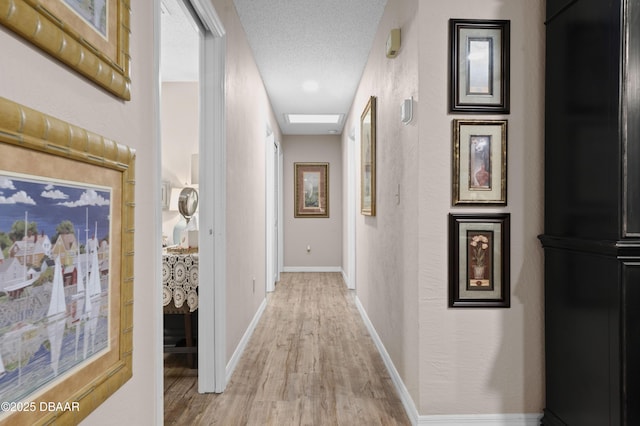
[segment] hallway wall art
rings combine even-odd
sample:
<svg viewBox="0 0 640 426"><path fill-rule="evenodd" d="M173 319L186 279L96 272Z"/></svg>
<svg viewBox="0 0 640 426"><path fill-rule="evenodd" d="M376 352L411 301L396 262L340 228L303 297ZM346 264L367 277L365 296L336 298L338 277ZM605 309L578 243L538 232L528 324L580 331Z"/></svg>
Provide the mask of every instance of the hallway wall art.
<svg viewBox="0 0 640 426"><path fill-rule="evenodd" d="M130 148L78 127L0 97L0 389L0 424L77 424L132 377L134 227L134 170L135 152Z"/></svg>
<svg viewBox="0 0 640 426"><path fill-rule="evenodd" d="M129 51L130 23L130 0L98 0L91 2L84 2L76 0L0 0L0 23L114 95L125 100L130 100L130 55Z"/></svg>

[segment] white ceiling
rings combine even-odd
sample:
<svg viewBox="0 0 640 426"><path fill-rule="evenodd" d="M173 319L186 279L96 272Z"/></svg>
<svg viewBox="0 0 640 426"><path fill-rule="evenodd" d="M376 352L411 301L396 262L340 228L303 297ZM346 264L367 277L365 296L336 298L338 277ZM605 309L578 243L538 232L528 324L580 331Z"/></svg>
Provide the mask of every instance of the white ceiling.
<svg viewBox="0 0 640 426"><path fill-rule="evenodd" d="M239 15L280 127L284 134L314 134L341 133L371 48L373 39L387 0L233 0ZM193 62L188 54L197 56L197 41L192 49L184 47L192 43L190 33L195 34L195 30L174 16L182 9L176 5L179 0L163 0L164 8L170 12L162 14L162 71L163 81L185 80L181 73L191 73L191 80L197 80L197 58L191 72L186 65ZM288 113L343 114L343 118L338 125L314 124L289 124L283 116ZM310 80L317 82L318 88L316 92L308 92L303 89L303 83ZM188 68L181 71L177 67Z"/></svg>

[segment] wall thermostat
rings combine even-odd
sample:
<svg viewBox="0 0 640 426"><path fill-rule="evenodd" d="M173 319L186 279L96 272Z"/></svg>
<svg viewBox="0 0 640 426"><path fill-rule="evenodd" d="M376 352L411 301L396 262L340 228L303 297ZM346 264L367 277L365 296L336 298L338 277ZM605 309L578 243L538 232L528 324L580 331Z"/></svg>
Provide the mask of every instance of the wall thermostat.
<svg viewBox="0 0 640 426"><path fill-rule="evenodd" d="M396 57L400 48L401 41L400 40L400 28L391 30L387 40L386 47L386 55L388 58L392 58Z"/></svg>

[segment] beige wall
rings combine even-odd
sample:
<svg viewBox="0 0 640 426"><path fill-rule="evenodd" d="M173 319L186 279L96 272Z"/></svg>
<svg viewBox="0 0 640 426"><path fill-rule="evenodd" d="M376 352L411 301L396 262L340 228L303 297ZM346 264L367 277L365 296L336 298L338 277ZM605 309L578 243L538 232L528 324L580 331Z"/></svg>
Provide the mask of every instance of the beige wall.
<svg viewBox="0 0 640 426"><path fill-rule="evenodd" d="M316 136L298 136L286 135L283 140L282 146L284 155L283 200L284 234L284 268L333 268L340 271L342 264L342 219L343 211L342 204L343 200L342 193L343 187L341 141L339 136L322 135ZM294 166L295 162L329 162L329 218L294 218ZM311 246L311 251L307 253L307 246Z"/></svg>
<svg viewBox="0 0 640 426"><path fill-rule="evenodd" d="M191 155L199 152L199 86L197 82L163 82L161 88L161 117L162 163L161 172L162 180L170 183L172 187L182 187L191 183ZM163 235L167 236L170 242L176 243L173 239L173 228L180 218L180 214L176 211L163 210L162 214L163 222L162 230Z"/></svg>
<svg viewBox="0 0 640 426"><path fill-rule="evenodd" d="M214 0L214 6L225 26L227 43L226 71L227 75L226 89L227 179L227 358L229 360L266 295L265 284L265 232L265 179L267 124L274 131L276 141L282 139L265 90L232 0Z"/></svg>
<svg viewBox="0 0 640 426"><path fill-rule="evenodd" d="M399 0L387 4L346 128L355 126L369 96L378 96L378 215L373 218L357 215L357 293L410 393L421 415L449 414L538 413L543 407L542 256L536 236L542 232L543 75L544 49L543 3L524 0L455 0L447 2L419 2L415 0ZM447 309L448 265L447 215L451 212L511 212L511 309ZM448 22L449 18L511 19L511 114L504 116L468 116L448 114ZM509 122L508 161L508 206L504 208L455 208L451 206L451 174L452 122L453 118L507 118ZM402 29L402 46L397 59L385 59L383 49L389 30L395 27ZM415 101L414 122L405 128L399 123L400 101L413 95ZM400 187L400 203L395 202L398 183ZM343 138L343 154L349 141L346 134Z"/></svg>
<svg viewBox="0 0 640 426"><path fill-rule="evenodd" d="M370 96L377 97L377 213L375 217L360 215L360 175L359 162L356 167L356 213L356 285L357 295L384 344L413 399L417 400L419 394L417 373L420 367L418 349L418 241L417 232L419 224L418 215L418 118L407 126L400 122L400 107L403 100L412 96L418 103L418 31L416 18L418 6L418 0L389 1L374 40L371 52L346 125L343 137L343 152L345 156L351 128L356 127L356 143L355 156L359 158L360 117ZM386 59L385 44L389 31L394 28L401 28L402 46L396 59Z"/></svg>
<svg viewBox="0 0 640 426"><path fill-rule="evenodd" d="M7 31L0 26L0 45L7 60L0 61L0 94L4 97L130 146L137 150L136 171L135 256L133 377L109 399L88 417L85 423L93 425L122 424L149 425L162 423L162 419L155 418L158 394L154 391L162 385L157 380L157 373L161 367L157 362L159 358L154 351L158 344L155 331L159 326L156 322L157 301L160 300L159 274L155 270L154 253L160 242L157 232L156 206L159 201L158 191L149 189L159 188L158 175L158 148L155 143L153 64L153 18L152 1L137 1L132 3L131 25L133 32L131 39L131 53L132 101L124 102L113 97Z"/></svg>

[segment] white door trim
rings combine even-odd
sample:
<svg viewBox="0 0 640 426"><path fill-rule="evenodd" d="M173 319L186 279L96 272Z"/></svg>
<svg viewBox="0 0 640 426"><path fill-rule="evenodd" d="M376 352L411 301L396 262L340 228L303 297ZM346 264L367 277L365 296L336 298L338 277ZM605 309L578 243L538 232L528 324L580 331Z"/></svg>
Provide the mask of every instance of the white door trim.
<svg viewBox="0 0 640 426"><path fill-rule="evenodd" d="M161 108L160 101L161 85L160 81L161 27L161 14L160 1L155 1L153 7L153 20L154 24L153 35L153 47L154 69L153 80L154 88L153 95L154 119L155 125L153 139L156 143L156 158L155 156L156 172L155 182L162 183L161 171L162 167L161 158ZM164 366L163 343L163 320L162 293L160 283L154 282L155 286L153 291L155 307L154 314L155 334L154 361L155 369L155 381L156 385L154 390L156 405L154 424L162 424L164 417L164 403L163 370ZM154 260L153 264L157 273L151 275L160 281L162 276L161 271L162 265L161 256L162 250L157 236L155 241ZM156 236L162 235L162 207L160 202L156 202L155 212Z"/></svg>
<svg viewBox="0 0 640 426"><path fill-rule="evenodd" d="M199 286L199 299L198 320L199 324L213 324L213 327L199 326L198 331L198 393L221 392L226 388L226 209L226 152L225 105L225 74L226 40L224 27L214 7L209 0L188 0L195 11L204 29L200 38L200 106L201 116L208 119L200 119L200 144L199 149L200 191L213 196L201 197L199 242L200 270L200 278L213 277L211 286L202 281ZM203 261L210 258L214 261Z"/></svg>
<svg viewBox="0 0 640 426"><path fill-rule="evenodd" d="M275 226L277 219L275 212L275 205L277 196L275 188L275 176L276 166L274 158L276 154L275 135L267 122L266 128L265 149L265 192L266 196L265 205L265 241L266 245L265 249L266 257L265 280L267 293L275 291L275 284L274 277L276 273L274 266L277 253L274 250L274 241L277 237L275 230Z"/></svg>
<svg viewBox="0 0 640 426"><path fill-rule="evenodd" d="M347 141L347 267L348 271L347 278L347 287L350 289L356 289L356 226L357 204L356 189L357 175L356 170L357 140L359 140L359 135L356 131L356 125L350 131Z"/></svg>

